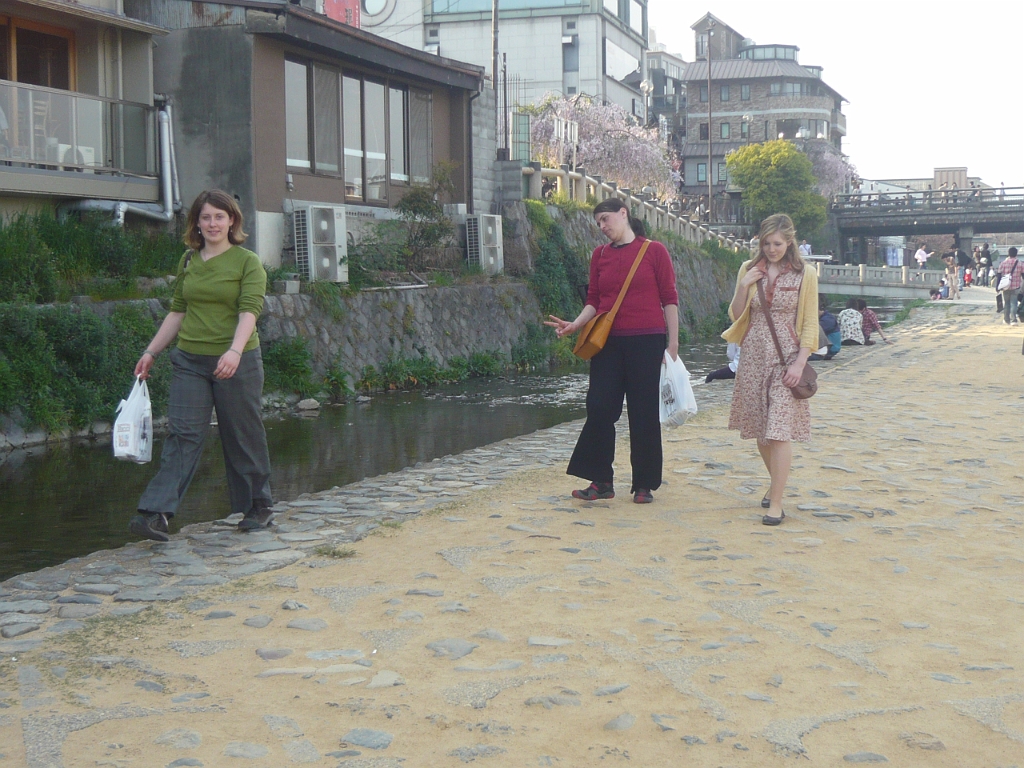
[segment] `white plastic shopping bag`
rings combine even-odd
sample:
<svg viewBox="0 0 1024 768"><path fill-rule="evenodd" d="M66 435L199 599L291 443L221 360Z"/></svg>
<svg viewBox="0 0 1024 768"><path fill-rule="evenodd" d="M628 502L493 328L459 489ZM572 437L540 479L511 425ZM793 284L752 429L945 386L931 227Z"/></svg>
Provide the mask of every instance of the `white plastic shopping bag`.
<svg viewBox="0 0 1024 768"><path fill-rule="evenodd" d="M152 414L151 403L146 382L138 377L127 400L122 400L117 409L118 415L114 424L113 447L115 458L142 464L150 461L152 457Z"/></svg>
<svg viewBox="0 0 1024 768"><path fill-rule="evenodd" d="M693 415L697 413L697 406L687 369L680 358L672 359L666 350L661 372L660 387L660 423L667 427L676 427L682 425Z"/></svg>

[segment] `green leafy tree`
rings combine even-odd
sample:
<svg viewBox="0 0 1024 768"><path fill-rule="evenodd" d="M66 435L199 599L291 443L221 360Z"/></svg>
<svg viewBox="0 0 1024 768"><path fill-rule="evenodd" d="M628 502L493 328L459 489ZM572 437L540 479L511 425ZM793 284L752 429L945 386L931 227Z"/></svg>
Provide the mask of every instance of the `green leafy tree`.
<svg viewBox="0 0 1024 768"><path fill-rule="evenodd" d="M743 146L727 156L727 165L730 181L743 188L743 200L752 210L757 219L762 219L776 213L786 213L792 218L801 238L809 237L827 220L826 199L812 190L818 182L813 173L811 160L786 139Z"/></svg>

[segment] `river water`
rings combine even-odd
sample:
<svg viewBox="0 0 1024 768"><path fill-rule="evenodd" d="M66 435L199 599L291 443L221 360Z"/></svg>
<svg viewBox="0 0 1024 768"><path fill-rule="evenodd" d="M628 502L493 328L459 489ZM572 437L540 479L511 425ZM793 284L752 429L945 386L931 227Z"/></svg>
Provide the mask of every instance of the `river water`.
<svg viewBox="0 0 1024 768"><path fill-rule="evenodd" d="M559 424L584 416L587 379L585 368L555 372L504 376L424 391L375 395L370 402L325 406L313 417L288 416L266 420L273 469L272 484L275 500L291 500L303 493L328 489ZM130 540L125 527L136 502L155 470L155 464L137 465L114 460L108 443L86 442L0 454L0 580L102 549L117 547ZM176 519L181 524L215 520L229 513L221 448L213 428L201 464ZM723 343L689 345L680 352L695 382L726 363ZM871 303L884 321L900 308L902 302ZM157 436L153 457L158 457L163 441Z"/></svg>

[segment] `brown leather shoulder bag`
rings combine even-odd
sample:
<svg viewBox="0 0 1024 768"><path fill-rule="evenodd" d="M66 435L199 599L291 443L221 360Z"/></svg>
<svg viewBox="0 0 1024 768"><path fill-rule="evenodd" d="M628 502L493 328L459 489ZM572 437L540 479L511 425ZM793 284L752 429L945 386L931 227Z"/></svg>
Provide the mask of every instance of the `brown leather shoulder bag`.
<svg viewBox="0 0 1024 768"><path fill-rule="evenodd" d="M588 322L580 332L573 351L576 356L584 360L589 360L605 346L613 323L628 288L650 244L651 240L646 240L642 245L611 310L597 315Z"/></svg>

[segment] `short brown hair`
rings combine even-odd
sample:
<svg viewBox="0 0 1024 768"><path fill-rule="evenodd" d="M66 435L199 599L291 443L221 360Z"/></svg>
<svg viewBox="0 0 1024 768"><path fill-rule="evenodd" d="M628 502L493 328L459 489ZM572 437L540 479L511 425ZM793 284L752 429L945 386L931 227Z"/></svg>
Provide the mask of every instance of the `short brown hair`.
<svg viewBox="0 0 1024 768"><path fill-rule="evenodd" d="M243 216L240 208L233 196L221 190L215 189L205 191L199 194L190 207L186 223L186 229L183 239L188 248L198 251L205 246L205 240L200 231L198 225L199 216L204 206L208 204L229 214L233 218L228 234L229 242L233 245L241 245L248 236L243 230Z"/></svg>

